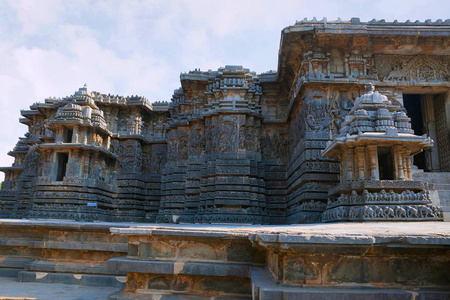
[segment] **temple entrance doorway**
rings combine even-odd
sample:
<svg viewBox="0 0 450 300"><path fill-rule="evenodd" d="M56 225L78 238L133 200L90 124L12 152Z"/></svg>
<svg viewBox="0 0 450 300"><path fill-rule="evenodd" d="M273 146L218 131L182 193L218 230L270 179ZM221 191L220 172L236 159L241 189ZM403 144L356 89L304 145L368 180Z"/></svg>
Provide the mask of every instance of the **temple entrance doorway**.
<svg viewBox="0 0 450 300"><path fill-rule="evenodd" d="M439 171L440 169L439 163L438 148L437 144L438 140L436 129L435 112L435 98L440 95L430 94L403 94L403 104L407 112L408 117L411 118L411 126L415 134L420 136L425 134L435 141L433 147L413 156L413 164L426 172Z"/></svg>
<svg viewBox="0 0 450 300"><path fill-rule="evenodd" d="M418 94L407 94L403 96L404 106L407 111L408 118L411 118L411 126L414 131L414 134L420 136L425 134L423 115L422 100L421 102L422 95ZM419 168L425 171L429 171L427 168L425 152L421 152L413 157L413 164Z"/></svg>

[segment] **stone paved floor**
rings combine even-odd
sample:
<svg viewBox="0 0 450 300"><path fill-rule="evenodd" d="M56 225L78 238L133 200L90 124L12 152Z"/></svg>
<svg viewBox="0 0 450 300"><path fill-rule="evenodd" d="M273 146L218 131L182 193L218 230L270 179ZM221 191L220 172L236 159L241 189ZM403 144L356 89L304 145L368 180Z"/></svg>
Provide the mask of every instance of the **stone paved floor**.
<svg viewBox="0 0 450 300"><path fill-rule="evenodd" d="M17 282L15 278L0 277L0 300L8 299L8 300L12 299L41 300L102 300L107 299L107 296L119 290L118 288L104 287L98 287L84 286L60 284L40 283Z"/></svg>

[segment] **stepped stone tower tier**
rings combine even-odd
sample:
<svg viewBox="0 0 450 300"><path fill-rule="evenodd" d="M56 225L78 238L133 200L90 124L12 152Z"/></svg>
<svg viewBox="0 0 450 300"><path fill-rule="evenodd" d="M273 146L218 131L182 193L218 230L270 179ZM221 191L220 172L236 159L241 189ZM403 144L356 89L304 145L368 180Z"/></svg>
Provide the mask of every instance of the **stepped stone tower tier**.
<svg viewBox="0 0 450 300"><path fill-rule="evenodd" d="M282 30L277 70L258 74L238 65L228 65L213 71L194 70L180 75L181 87L175 90L170 102L152 102L141 96L118 96L91 91L85 85L72 95L60 99L48 98L22 111L20 121L29 128L9 154L15 158L12 166L0 168L6 174L0 193L0 218L40 218L122 222L287 224L337 221L420 220L440 220L450 217L450 202L447 184L442 178L450 178L450 21L401 22L371 21L366 23L354 18L350 20L302 20Z"/></svg>

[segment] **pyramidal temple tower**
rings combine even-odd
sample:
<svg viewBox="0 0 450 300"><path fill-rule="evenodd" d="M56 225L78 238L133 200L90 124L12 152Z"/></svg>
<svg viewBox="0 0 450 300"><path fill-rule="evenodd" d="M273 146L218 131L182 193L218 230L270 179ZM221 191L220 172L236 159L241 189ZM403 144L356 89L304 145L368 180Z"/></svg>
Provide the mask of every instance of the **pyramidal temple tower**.
<svg viewBox="0 0 450 300"><path fill-rule="evenodd" d="M374 87L370 83L367 87L367 93L356 99L354 106L345 119L338 137L327 143L327 147L322 152L323 156L340 161L340 183L329 191L329 198L326 210L323 214L323 221L357 221L396 220L400 221L411 220L442 220L442 210L438 207L431 204L429 183L413 180L411 169L411 157L427 148L432 147L433 141L425 135L421 136L415 135L403 106L390 100L386 96L374 91Z"/></svg>

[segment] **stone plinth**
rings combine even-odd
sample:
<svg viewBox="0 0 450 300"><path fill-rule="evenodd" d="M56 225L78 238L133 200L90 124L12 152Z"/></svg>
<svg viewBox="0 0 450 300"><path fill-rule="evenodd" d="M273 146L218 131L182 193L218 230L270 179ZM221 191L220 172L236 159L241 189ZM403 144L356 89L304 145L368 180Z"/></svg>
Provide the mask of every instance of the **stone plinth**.
<svg viewBox="0 0 450 300"><path fill-rule="evenodd" d="M0 275L14 277L24 281L113 286L125 288L121 292L110 296L110 299L131 299L154 296L170 299L174 297L209 297L213 299L285 299L291 297L311 297L315 299L326 299L332 295L339 298L361 299L382 296L410 300L412 296L445 298L450 296L450 224L441 222L434 222L358 223L271 226L203 225L174 225L160 226L153 224L88 223L63 221L0 220Z"/></svg>

